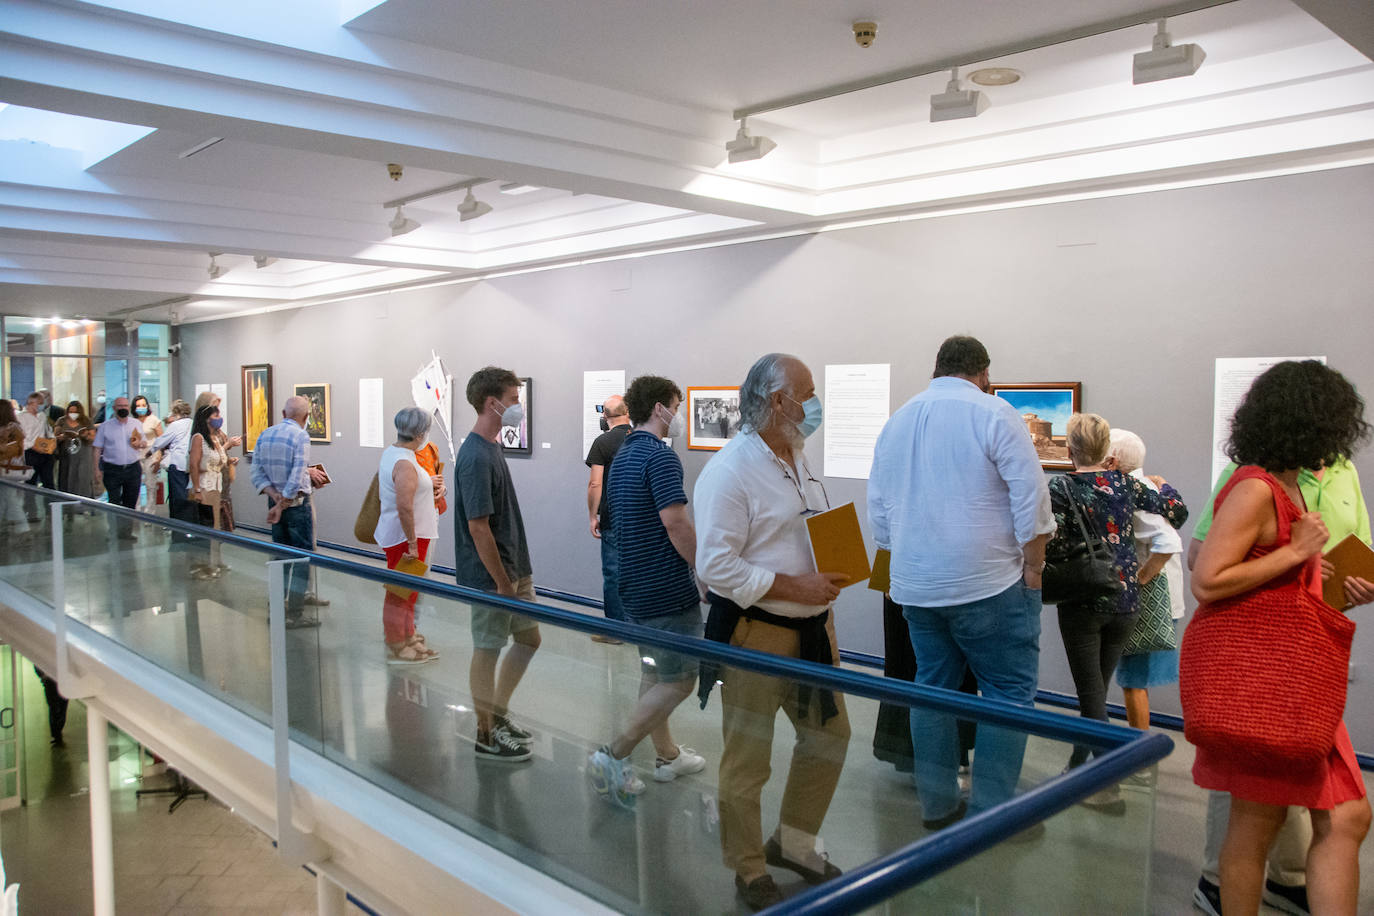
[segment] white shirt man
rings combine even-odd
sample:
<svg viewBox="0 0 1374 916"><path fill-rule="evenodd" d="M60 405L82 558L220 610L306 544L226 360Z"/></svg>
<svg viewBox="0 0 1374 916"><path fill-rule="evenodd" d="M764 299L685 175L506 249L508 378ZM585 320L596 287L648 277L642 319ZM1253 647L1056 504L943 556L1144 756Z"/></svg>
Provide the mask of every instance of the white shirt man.
<svg viewBox="0 0 1374 916"><path fill-rule="evenodd" d="M987 395L989 359L983 345L971 337L952 337L941 346L932 384L892 415L877 441L868 489L869 514L878 547L891 550L891 599L903 605L918 665L915 683L957 690L966 666L972 669L983 695L1030 706L1037 686L1041 604L1039 588L1046 540L1055 528L1046 481L1026 425L1008 401ZM913 708L914 773L927 829L938 829L960 819L968 810L983 811L1012 797L1024 754L1026 733L979 725L970 802L961 800L957 784L958 746L955 721L948 715Z"/></svg>
<svg viewBox="0 0 1374 916"><path fill-rule="evenodd" d="M803 439L820 424L821 407L810 370L796 358L772 353L754 364L741 391L746 432L732 440L707 464L695 487L698 577L711 592L706 638L760 651L830 664L839 659L829 607L844 576L815 570L805 516L829 508L823 486L811 471L802 452ZM765 865L791 869L814 885L841 873L816 850L817 837L838 781L851 732L842 697L740 669L724 673L722 690L724 746L718 778L723 855L747 904L757 909L783 899ZM765 846L762 836L760 796L770 771L773 723L781 707L798 733L776 832ZM703 675L702 691L709 691L714 679Z"/></svg>

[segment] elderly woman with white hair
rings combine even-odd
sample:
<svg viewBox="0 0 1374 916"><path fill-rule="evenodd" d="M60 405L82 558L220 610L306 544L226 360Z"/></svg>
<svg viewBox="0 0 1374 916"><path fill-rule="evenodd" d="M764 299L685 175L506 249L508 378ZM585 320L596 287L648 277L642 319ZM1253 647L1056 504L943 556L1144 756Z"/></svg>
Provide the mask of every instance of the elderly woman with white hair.
<svg viewBox="0 0 1374 916"><path fill-rule="evenodd" d="M429 475L416 459L416 452L425 445L432 422L431 414L417 407L405 407L394 416L398 440L381 455L378 473L380 513L374 536L377 544L383 548L389 569L395 569L405 560L423 562L438 532L438 515L434 501L444 493L443 477ZM398 595L389 587L384 595L383 621L388 663L398 665L422 664L438 657L438 653L427 646L424 637L415 631L416 592Z"/></svg>
<svg viewBox="0 0 1374 916"><path fill-rule="evenodd" d="M1117 668L1116 679L1123 690L1128 722L1133 728L1148 729L1150 722L1148 688L1178 682L1178 624L1185 612L1181 556L1182 540L1175 528L1158 513L1137 510L1133 515L1135 547L1139 563L1137 578L1140 588L1140 612L1133 637ZM1111 429L1109 455L1104 464L1140 481L1152 489L1159 489L1142 471L1147 449L1141 438L1129 430ZM1165 614L1172 623L1173 636L1170 647L1150 646L1152 634L1139 632L1148 622Z"/></svg>

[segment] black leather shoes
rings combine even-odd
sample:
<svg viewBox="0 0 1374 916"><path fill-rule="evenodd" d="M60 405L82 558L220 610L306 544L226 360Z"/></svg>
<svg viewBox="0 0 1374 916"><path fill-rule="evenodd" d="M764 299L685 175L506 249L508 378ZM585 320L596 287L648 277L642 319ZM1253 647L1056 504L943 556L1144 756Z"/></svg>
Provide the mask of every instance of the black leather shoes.
<svg viewBox="0 0 1374 916"><path fill-rule="evenodd" d="M928 830L939 830L949 826L962 819L967 811L967 802L961 799L954 811L942 817L931 819L923 819L922 823L924 828Z"/></svg>
<svg viewBox="0 0 1374 916"><path fill-rule="evenodd" d="M783 898L773 879L770 875L766 874L747 883L739 875L735 875L735 883L738 891L748 906L754 910L760 910L782 901Z"/></svg>
<svg viewBox="0 0 1374 916"><path fill-rule="evenodd" d="M841 875L843 871L829 862L828 858L817 856L818 861L823 864L823 870L819 871L800 863L784 858L780 843L777 838L772 838L765 844L765 857L767 864L792 871L800 876L810 885L817 885Z"/></svg>

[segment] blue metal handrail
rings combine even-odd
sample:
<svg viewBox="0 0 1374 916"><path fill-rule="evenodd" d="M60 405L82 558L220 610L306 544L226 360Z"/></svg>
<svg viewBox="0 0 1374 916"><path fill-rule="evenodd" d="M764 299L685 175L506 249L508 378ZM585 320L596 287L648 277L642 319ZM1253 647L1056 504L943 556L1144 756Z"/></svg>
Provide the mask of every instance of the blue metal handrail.
<svg viewBox="0 0 1374 916"><path fill-rule="evenodd" d="M305 558L315 566L385 585L389 584L469 604L479 604L511 611L561 628L613 637L623 642L652 645L705 660L905 706L919 706L965 719L1012 727L1053 740L1113 748L1134 739L1136 731L1089 719L1073 718L996 699L985 698L761 652L554 607L358 563L309 551L158 517L78 496L70 499L113 514L266 553L277 559Z"/></svg>

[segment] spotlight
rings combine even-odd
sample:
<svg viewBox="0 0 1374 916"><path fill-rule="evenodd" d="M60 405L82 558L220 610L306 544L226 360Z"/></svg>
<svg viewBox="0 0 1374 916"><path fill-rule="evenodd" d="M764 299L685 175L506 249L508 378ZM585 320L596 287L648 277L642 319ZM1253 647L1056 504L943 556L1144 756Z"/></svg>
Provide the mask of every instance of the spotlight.
<svg viewBox="0 0 1374 916"><path fill-rule="evenodd" d="M460 216L460 222L465 222L479 217L491 212L492 208L490 204L477 200L470 186L463 201L456 208Z"/></svg>
<svg viewBox="0 0 1374 916"><path fill-rule="evenodd" d="M217 264L216 259L218 253L211 252L209 255L210 261L207 270L209 277L213 280L219 278L224 272L224 268Z"/></svg>
<svg viewBox="0 0 1374 916"><path fill-rule="evenodd" d="M1138 84L1173 78L1191 76L1196 73L1206 56L1198 44L1172 45L1170 36L1166 29L1166 19L1160 19L1151 51L1136 53L1133 58L1133 84Z"/></svg>
<svg viewBox="0 0 1374 916"><path fill-rule="evenodd" d="M263 269L276 262L278 258L264 255L256 255L253 259L257 269Z"/></svg>
<svg viewBox="0 0 1374 916"><path fill-rule="evenodd" d="M736 163L757 160L765 156L776 147L776 143L767 137L761 136L749 136L745 119L740 119L739 128L735 139L727 142L726 147L729 163Z"/></svg>
<svg viewBox="0 0 1374 916"><path fill-rule="evenodd" d="M930 121L935 122L976 117L988 108L989 102L986 96L980 90L962 90L957 67L951 71L951 77L943 93L932 95L930 99Z"/></svg>
<svg viewBox="0 0 1374 916"><path fill-rule="evenodd" d="M397 206L394 218L388 223L393 237L399 236L420 228L421 224L416 220L405 217L403 211L403 206Z"/></svg>

